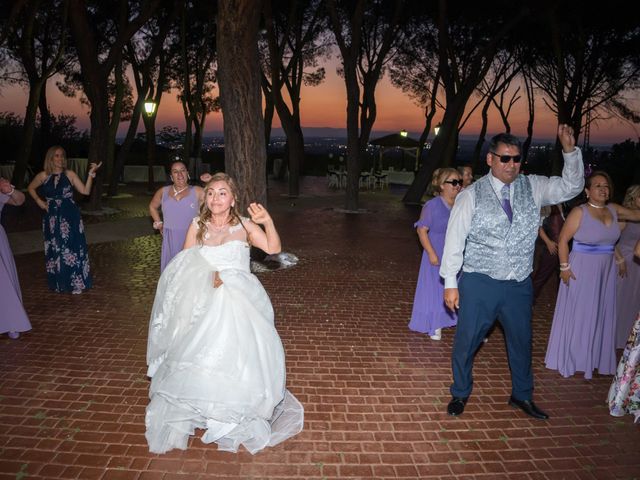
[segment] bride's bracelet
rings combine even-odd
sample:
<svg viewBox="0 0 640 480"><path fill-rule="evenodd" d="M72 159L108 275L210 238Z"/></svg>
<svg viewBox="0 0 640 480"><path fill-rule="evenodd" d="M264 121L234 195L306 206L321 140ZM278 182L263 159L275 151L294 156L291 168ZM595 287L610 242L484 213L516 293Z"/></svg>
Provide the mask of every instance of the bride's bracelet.
<svg viewBox="0 0 640 480"><path fill-rule="evenodd" d="M617 265L620 265L625 263L625 259L623 258L619 258L621 259L616 259L615 262Z"/></svg>
<svg viewBox="0 0 640 480"><path fill-rule="evenodd" d="M566 271L570 270L570 265L569 263L563 264L561 262L559 270L562 272L562 271Z"/></svg>
<svg viewBox="0 0 640 480"><path fill-rule="evenodd" d="M157 230L163 225L163 221L154 221L152 227Z"/></svg>

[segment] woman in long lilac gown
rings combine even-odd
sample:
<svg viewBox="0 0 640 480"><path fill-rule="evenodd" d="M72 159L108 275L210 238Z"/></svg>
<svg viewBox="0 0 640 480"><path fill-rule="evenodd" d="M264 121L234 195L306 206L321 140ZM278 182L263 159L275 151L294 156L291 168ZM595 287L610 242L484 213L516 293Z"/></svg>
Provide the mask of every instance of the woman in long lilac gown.
<svg viewBox="0 0 640 480"><path fill-rule="evenodd" d="M74 189L85 196L90 194L94 178L102 163L91 163L86 181L83 183L75 172L66 168L66 152L62 147L53 146L46 152L43 171L38 173L28 186L28 192L40 208L44 210L43 223L44 247L48 287L55 292L70 292L77 295L92 287L92 279L83 222L79 208L73 198ZM46 200L42 200L36 191L40 186Z"/></svg>
<svg viewBox="0 0 640 480"><path fill-rule="evenodd" d="M185 164L181 161L177 161L171 164L170 177L173 184L158 189L149 205L150 214L154 221L153 228L159 230L163 237L161 257L161 273L168 263L182 250L187 231L193 218L197 216L204 192L200 186L188 186L189 175Z"/></svg>
<svg viewBox="0 0 640 480"><path fill-rule="evenodd" d="M618 278L617 285L617 295L616 348L624 348L636 315L640 310L640 259L634 256L633 250L640 237L640 223L634 222L624 222L620 224L622 231L617 247L624 261L626 276ZM627 189L623 206L636 210L640 210L640 185L633 185Z"/></svg>
<svg viewBox="0 0 640 480"><path fill-rule="evenodd" d="M613 374L616 368L615 349L616 287L617 266L614 257L614 246L620 235L618 219L640 219L640 213L609 202L611 180L605 172L593 172L585 183L587 203L573 209L569 215L562 229L558 243L561 279L545 361L547 368L557 370L564 377L572 376L576 371L584 372L585 379L591 379L595 368L601 374ZM568 243L573 238L573 250L568 254Z"/></svg>
<svg viewBox="0 0 640 480"><path fill-rule="evenodd" d="M19 338L20 333L31 330L31 325L23 307L21 291L17 272L12 252L4 228L0 224L0 303L2 307L0 311L0 334L7 333L11 339ZM0 177L0 218L5 204L17 206L23 204L25 199L24 194L14 189L6 179Z"/></svg>
<svg viewBox="0 0 640 480"><path fill-rule="evenodd" d="M414 299L413 309L409 328L414 331L428 334L434 340L441 340L441 328L456 326L458 316L444 305L444 283L439 274L440 260L443 252L445 236L450 212L456 197L462 186L462 179L459 173L453 168L442 168L435 171L433 175L432 186L437 195L426 203L423 208L419 220L414 224L423 249L422 257Z"/></svg>

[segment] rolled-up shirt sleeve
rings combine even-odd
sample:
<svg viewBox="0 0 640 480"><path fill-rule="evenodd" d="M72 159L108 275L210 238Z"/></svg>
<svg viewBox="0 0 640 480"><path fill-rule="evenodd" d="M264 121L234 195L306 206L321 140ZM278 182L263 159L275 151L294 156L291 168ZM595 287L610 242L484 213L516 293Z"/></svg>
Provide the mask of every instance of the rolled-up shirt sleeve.
<svg viewBox="0 0 640 480"><path fill-rule="evenodd" d="M463 263L463 256L467 237L470 230L471 223L475 202L474 190L471 187L462 191L456 198L455 203L452 209L448 223L440 271L440 275L444 280L444 288L457 288L457 275L461 268Z"/></svg>

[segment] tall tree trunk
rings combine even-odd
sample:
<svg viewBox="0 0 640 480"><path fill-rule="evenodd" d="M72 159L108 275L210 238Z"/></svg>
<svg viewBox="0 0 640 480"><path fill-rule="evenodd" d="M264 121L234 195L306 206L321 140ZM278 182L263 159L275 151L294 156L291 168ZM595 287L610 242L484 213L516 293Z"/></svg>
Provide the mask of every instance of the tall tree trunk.
<svg viewBox="0 0 640 480"><path fill-rule="evenodd" d="M403 198L403 203L411 205L417 205L421 204L422 197L427 187L436 168L444 166L449 166L453 164L457 147L458 135L457 127L463 115L468 97L464 98L458 96L455 101L448 104L440 127L439 134L435 137L429 152L427 159L422 165L417 174L413 182Z"/></svg>
<svg viewBox="0 0 640 480"><path fill-rule="evenodd" d="M41 90L38 109L40 114L40 156L50 147L51 128L52 128L51 114L48 107L47 94L46 87L47 89L47 82L45 80Z"/></svg>
<svg viewBox="0 0 640 480"><path fill-rule="evenodd" d="M264 110L264 118L265 140L265 144L267 149L269 147L273 120L275 108L271 92L263 87L264 101L265 105Z"/></svg>
<svg viewBox="0 0 640 480"><path fill-rule="evenodd" d="M259 25L262 8L262 1L252 0L219 0L218 5L218 76L220 88L220 97L224 122L225 170L238 181L239 193L238 200L240 211L244 211L250 202L266 203L266 151L260 87L260 68L257 45Z"/></svg>
<svg viewBox="0 0 640 480"><path fill-rule="evenodd" d="M522 145L522 152L523 160L526 161L532 140L533 136L533 128L535 116L535 97L533 84L529 72L525 71L523 75L527 99L528 117L526 132L527 130L527 136Z"/></svg>
<svg viewBox="0 0 640 480"><path fill-rule="evenodd" d="M108 133L108 141L107 146L105 167L104 174L105 179L111 178L114 169L115 155L115 149L117 132L120 122L121 114L123 105L124 91L123 69L122 56L120 56L115 66L115 86L116 84L115 97L113 103L113 110L111 116Z"/></svg>
<svg viewBox="0 0 640 480"><path fill-rule="evenodd" d="M473 171L478 172L481 168L481 151L484 144L486 140L486 136L488 121L488 110L490 106L492 98L489 95L483 106L481 113L481 118L482 122L480 131L475 145L471 163L473 167Z"/></svg>
<svg viewBox="0 0 640 480"><path fill-rule="evenodd" d="M18 188L23 188L25 184L24 178L26 173L31 155L33 139L34 135L37 111L41 92L44 82L41 78L30 82L29 96L23 124L21 144L18 158L15 165L12 179L12 183Z"/></svg>
<svg viewBox="0 0 640 480"><path fill-rule="evenodd" d="M117 195L118 182L123 172L126 159L134 142L145 98L144 96L139 96L134 107L125 138L119 150L114 162L114 166L109 181L108 195L113 196Z"/></svg>
<svg viewBox="0 0 640 480"><path fill-rule="evenodd" d="M152 115L145 118L144 122L146 131L147 156L148 164L148 175L147 192L154 192L155 190L154 167L156 163L156 144L155 121L155 115Z"/></svg>
<svg viewBox="0 0 640 480"><path fill-rule="evenodd" d="M85 92L90 100L91 106L90 121L91 125L90 138L88 161L98 163L105 158L105 154L108 150L109 136L109 117L108 92L106 81L98 85L91 85L89 88L85 82ZM102 168L97 171L97 175L94 180L90 196L89 209L93 211L97 211L101 210L101 199L103 187L103 170Z"/></svg>

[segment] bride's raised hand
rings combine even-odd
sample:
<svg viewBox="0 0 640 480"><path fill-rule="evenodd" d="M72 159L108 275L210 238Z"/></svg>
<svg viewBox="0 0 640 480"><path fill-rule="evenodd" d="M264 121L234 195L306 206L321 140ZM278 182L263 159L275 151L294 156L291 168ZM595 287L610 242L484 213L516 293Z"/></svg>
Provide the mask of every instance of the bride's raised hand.
<svg viewBox="0 0 640 480"><path fill-rule="evenodd" d="M261 224L263 225L271 221L272 221L271 217L267 210L259 203L251 203L248 208L248 212L250 216L252 221L257 224Z"/></svg>

